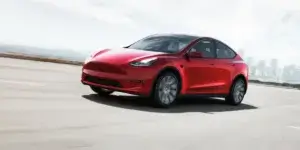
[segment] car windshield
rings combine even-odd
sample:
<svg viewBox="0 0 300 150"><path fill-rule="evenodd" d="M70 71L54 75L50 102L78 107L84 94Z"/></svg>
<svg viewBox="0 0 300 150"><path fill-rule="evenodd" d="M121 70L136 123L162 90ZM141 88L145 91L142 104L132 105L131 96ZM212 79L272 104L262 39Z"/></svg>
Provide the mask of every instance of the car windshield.
<svg viewBox="0 0 300 150"><path fill-rule="evenodd" d="M127 48L133 49L137 49L142 50L159 52L172 53L176 53L180 51L198 37L189 36L185 35L166 35L162 36L153 36L147 37L143 39L138 41Z"/></svg>

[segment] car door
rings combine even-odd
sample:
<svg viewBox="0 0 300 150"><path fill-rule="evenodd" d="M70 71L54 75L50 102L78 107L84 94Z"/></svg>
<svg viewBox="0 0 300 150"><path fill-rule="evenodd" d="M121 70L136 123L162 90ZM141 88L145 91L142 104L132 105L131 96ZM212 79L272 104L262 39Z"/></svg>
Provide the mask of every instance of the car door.
<svg viewBox="0 0 300 150"><path fill-rule="evenodd" d="M234 57L235 59L236 54L232 49L222 42L217 40L215 40L216 50L216 54L217 58L215 62L216 73L216 77L215 79L216 85L215 92L219 94L225 94L229 92L231 86L233 75L235 68Z"/></svg>
<svg viewBox="0 0 300 150"><path fill-rule="evenodd" d="M214 66L215 60L215 47L213 42L211 39L207 39L203 38L205 39L200 39L188 52L188 58L185 64L185 69L184 69L187 81L187 93L196 94L213 94L215 85L214 84L216 70ZM194 55L198 53L199 55Z"/></svg>

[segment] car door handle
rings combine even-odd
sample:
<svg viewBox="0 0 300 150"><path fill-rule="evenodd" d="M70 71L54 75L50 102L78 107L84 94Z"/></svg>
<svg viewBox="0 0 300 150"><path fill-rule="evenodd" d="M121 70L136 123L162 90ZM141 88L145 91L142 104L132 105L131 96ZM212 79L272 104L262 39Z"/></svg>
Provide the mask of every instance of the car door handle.
<svg viewBox="0 0 300 150"><path fill-rule="evenodd" d="M209 65L216 65L212 63L212 64Z"/></svg>

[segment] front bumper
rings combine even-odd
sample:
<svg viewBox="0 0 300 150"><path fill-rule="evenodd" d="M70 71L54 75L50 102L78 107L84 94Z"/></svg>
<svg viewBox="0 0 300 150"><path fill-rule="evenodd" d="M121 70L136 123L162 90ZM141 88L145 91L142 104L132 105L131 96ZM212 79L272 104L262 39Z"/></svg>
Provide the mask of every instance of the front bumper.
<svg viewBox="0 0 300 150"><path fill-rule="evenodd" d="M153 73L146 70L134 71L130 73L130 72L126 75L122 74L118 74L101 72L93 70L85 69L83 67L81 81L84 85L88 85L93 86L104 88L111 90L116 91L132 94L139 95L149 96L150 94L155 76Z"/></svg>

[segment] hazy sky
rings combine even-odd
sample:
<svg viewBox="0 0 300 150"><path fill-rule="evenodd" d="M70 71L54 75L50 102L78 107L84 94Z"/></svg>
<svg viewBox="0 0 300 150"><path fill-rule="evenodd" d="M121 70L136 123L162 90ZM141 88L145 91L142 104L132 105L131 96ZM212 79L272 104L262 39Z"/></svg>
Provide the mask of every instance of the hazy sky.
<svg viewBox="0 0 300 150"><path fill-rule="evenodd" d="M124 46L150 34L161 33L189 33L202 36L202 35L215 37L227 43L237 50L243 49L247 55L254 56L258 58L279 58L283 64L288 62L300 64L300 0L187 0L0 0L0 43L21 44L51 48L69 48L80 51L89 51L103 48Z"/></svg>

